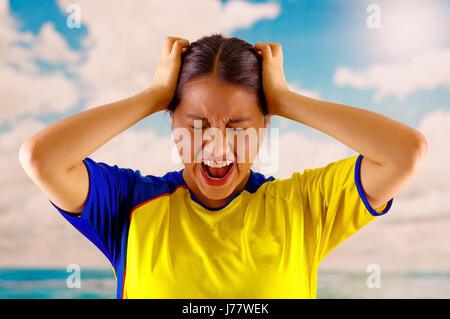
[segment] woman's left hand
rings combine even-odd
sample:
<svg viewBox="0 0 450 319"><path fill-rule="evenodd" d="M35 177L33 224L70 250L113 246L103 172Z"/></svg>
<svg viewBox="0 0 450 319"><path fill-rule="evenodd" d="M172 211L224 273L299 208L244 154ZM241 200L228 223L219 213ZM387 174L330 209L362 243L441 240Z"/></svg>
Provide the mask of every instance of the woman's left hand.
<svg viewBox="0 0 450 319"><path fill-rule="evenodd" d="M258 42L253 46L258 54L262 55L263 59L262 68L262 78L264 94L266 99L268 111L270 115L277 115L278 111L278 98L283 94L289 90L283 70L283 54L281 45L278 43L266 43Z"/></svg>

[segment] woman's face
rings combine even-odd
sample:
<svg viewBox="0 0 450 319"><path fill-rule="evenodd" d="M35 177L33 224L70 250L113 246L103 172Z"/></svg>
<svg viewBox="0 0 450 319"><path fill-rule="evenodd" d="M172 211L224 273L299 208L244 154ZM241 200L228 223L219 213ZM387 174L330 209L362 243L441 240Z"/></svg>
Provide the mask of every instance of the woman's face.
<svg viewBox="0 0 450 319"><path fill-rule="evenodd" d="M172 119L175 141L185 166L183 177L190 188L199 199L211 207L220 206L229 198L244 187L250 175L250 168L258 152L260 144L264 137L263 129L267 127L269 116L264 116L257 103L257 96L249 92L242 86L222 83L210 75L191 82L185 87L181 101L173 114Z"/></svg>

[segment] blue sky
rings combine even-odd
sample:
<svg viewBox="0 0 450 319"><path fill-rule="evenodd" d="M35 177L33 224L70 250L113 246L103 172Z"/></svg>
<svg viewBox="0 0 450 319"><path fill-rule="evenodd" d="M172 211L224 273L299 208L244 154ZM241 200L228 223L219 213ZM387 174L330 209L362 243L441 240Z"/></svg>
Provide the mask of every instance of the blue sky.
<svg viewBox="0 0 450 319"><path fill-rule="evenodd" d="M413 126L417 126L419 120L426 113L436 108L448 109L450 94L449 90L440 87L430 91L422 90L413 94L403 101L398 101L391 96L377 103L373 103L371 99L373 92L369 90L357 90L345 87L337 87L333 82L333 75L338 65L345 65L355 67L363 67L376 62L389 62L389 59L385 59L381 50L370 50L374 47L366 45L370 39L371 33L375 33L379 30L369 29L365 27L367 15L366 8L369 3L378 3L382 6L384 1L356 1L334 0L321 0L317 1L284 1L280 2L282 6L281 14L277 19L258 22L251 30L241 30L234 33L235 36L244 38L248 41L278 42L282 44L285 61L285 73L288 81L300 80L302 85L310 89L319 89L323 99L338 102L372 110ZM439 45L444 47L450 45L450 37L444 32ZM407 117L403 111L406 107L413 109L417 112L411 117ZM443 12L450 12L450 2L439 2L442 7ZM450 29L450 19L446 19L446 30ZM404 56L397 59L401 60L408 57ZM408 14L407 6L404 15Z"/></svg>
<svg viewBox="0 0 450 319"><path fill-rule="evenodd" d="M383 52L367 44L378 30L368 29L365 25L368 14L365 9L372 1L321 0L317 1L278 1L281 8L279 16L274 19L262 19L247 29L237 29L230 35L242 38L251 43L260 42L278 42L282 44L284 55L284 70L288 81L299 84L301 88L318 91L322 99L328 100L368 109L385 115L412 126L416 127L424 114L436 108L448 109L450 93L448 89L439 86L431 90L417 90L401 101L392 96L386 97L380 101L372 101L373 90L369 89L362 90L351 87L338 87L332 80L338 66L342 65L354 68L363 68L375 63L382 62L401 61L409 56L401 56L394 60L383 57ZM20 31L30 31L37 34L44 23L48 21L54 21L55 29L63 35L72 50L83 50L80 40L89 34L89 29L84 26L79 29L67 29L65 15L53 0L38 1L11 0L10 5L12 13L22 22ZM74 108L63 114L47 114L39 118L49 123L81 109L84 102L80 100ZM443 33L437 46L448 47L450 40L447 33ZM450 12L449 2L439 1L443 12ZM303 129L298 125L290 125L289 129ZM449 20L444 18L446 29L450 29ZM382 9L385 1L378 1ZM407 6L404 15L408 14ZM265 2L252 0L251 2ZM43 70L47 66L43 63Z"/></svg>
<svg viewBox="0 0 450 319"><path fill-rule="evenodd" d="M24 0L10 0L10 7L11 11L21 22L19 30L24 31L30 31L37 35L38 33L45 22L50 21L54 22L56 30L62 34L71 48L75 50L80 50L82 49L80 41L82 37L86 35L88 31L84 25L80 28L68 29L66 25L66 13L62 13L55 0L44 0L40 1Z"/></svg>
<svg viewBox="0 0 450 319"><path fill-rule="evenodd" d="M449 220L445 215L450 191L448 138L450 125L450 36L450 1L386 0L246 1L253 4L237 12L230 9L232 1L221 1L226 5L212 12L205 10L205 3L196 0L180 1L176 9L170 6L171 2L159 2L162 19L158 20L150 0L130 0L118 6L108 6L108 0L80 0L82 29L69 29L66 25L66 12L62 10L71 0L52 1L0 0L0 71L0 93L4 99L0 111L0 167L6 168L0 178L4 187L0 201L0 234L7 239L0 241L0 265L67 265L83 258L83 264L107 266L102 255L93 250L89 242L68 232L64 220L56 218L54 209L21 168L18 159L18 151L22 142L51 123L105 102L126 97L150 84L164 35L179 35L192 41L210 32L210 25L217 20L219 29L232 30L227 35L241 38L249 42L277 42L282 44L284 55L284 69L288 82L299 91L322 99L367 109L422 130L431 145L429 158L423 169L395 201L394 214L361 236L356 246L350 242L334 260L337 264L346 263L345 267L367 266L365 259L355 263L355 259L369 256L384 266L402 269L450 269L446 247L435 248L435 242L445 243ZM170 156L170 125L160 112L143 120L90 155L95 160L141 170L148 174L160 175L175 168ZM311 137L321 137L323 133L295 122L275 117L271 126L280 128L280 176L287 177L293 172L320 166L345 156L348 149L342 143L318 141ZM367 6L374 3L381 7L381 29L367 28ZM18 33L13 25L12 20L21 22ZM409 246L417 241L420 253ZM356 257L355 250L367 252ZM214 21L207 20L206 14L211 14ZM247 20L255 21L245 28ZM423 244L420 238L430 238Z"/></svg>

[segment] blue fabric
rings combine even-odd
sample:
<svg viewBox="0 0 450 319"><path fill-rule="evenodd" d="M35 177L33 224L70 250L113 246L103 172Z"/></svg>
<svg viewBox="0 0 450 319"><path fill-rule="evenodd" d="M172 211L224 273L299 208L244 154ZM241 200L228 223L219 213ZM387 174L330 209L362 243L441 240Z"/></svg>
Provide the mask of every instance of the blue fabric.
<svg viewBox="0 0 450 319"><path fill-rule="evenodd" d="M359 155L356 162L355 169L355 183L359 194L363 202L370 213L374 216L380 216L385 214L389 211L391 207L393 202L393 198L389 200L387 205L384 210L380 213L379 213L372 207L368 201L366 196L363 190L361 183L360 169L361 163L363 156L364 155L360 154Z"/></svg>
<svg viewBox="0 0 450 319"><path fill-rule="evenodd" d="M54 203L49 201L62 215L69 222L103 252L110 262L115 271L117 282L117 298L122 298L122 286L126 262L128 234L131 210L138 205L163 194L170 194L179 186L187 186L182 176L182 170L170 172L161 177L149 175L142 176L139 170L134 170L127 168L120 168L116 165L112 166L101 162L96 162L89 158L83 160L88 172L90 183L88 197L83 212L78 216L74 216L58 207ZM275 179L271 177L267 179L261 174L252 171L246 189L251 193L255 192L263 182ZM192 193L191 198L201 204ZM229 204L231 200L221 208Z"/></svg>
<svg viewBox="0 0 450 319"><path fill-rule="evenodd" d="M165 177L141 176L140 171L108 165L104 163L98 163L87 157L83 162L88 170L90 183L88 197L82 215L75 217L58 207L50 201L55 208L78 230L103 252L114 268L118 284L117 292L120 297L122 288L118 285L122 282L125 265L129 220L132 208L140 203L164 193L170 193L177 186L170 183L176 182L169 172Z"/></svg>
<svg viewBox="0 0 450 319"><path fill-rule="evenodd" d="M97 163L87 157L84 162L89 174L90 179L89 192L86 204L84 210L80 216L74 217L51 202L70 223L81 232L99 248L105 255L114 267L120 252L120 246L121 232L126 219L130 217L126 213L128 210L130 194L131 194L136 177L133 171L128 169L119 169L117 166L111 167L103 163Z"/></svg>

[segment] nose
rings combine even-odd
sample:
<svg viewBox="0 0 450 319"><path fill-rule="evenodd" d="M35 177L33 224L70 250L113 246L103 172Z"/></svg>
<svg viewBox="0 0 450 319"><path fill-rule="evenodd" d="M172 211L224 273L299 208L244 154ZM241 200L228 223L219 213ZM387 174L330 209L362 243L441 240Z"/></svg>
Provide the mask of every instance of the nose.
<svg viewBox="0 0 450 319"><path fill-rule="evenodd" d="M230 140L226 135L226 131L215 127L213 127L208 129L204 137L205 144L202 149L202 153L203 159L213 160L218 161L230 160L234 161L234 157L232 144Z"/></svg>

